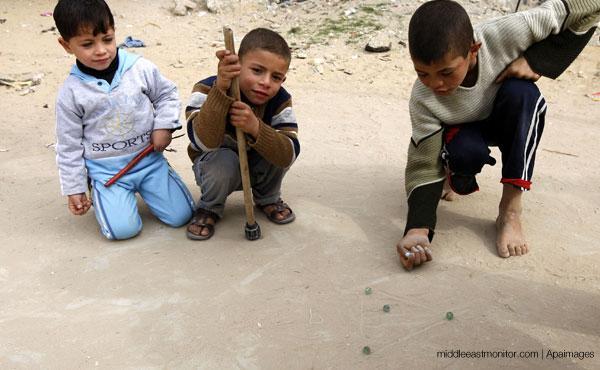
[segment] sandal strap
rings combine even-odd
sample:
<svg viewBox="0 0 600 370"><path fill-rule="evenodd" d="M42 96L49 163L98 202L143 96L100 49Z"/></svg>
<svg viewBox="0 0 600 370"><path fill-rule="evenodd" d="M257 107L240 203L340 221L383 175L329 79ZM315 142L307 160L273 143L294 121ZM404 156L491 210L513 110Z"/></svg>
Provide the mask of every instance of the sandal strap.
<svg viewBox="0 0 600 370"><path fill-rule="evenodd" d="M194 216L190 222L187 227L187 237L193 240L205 240L209 239L214 235L215 225L220 218L213 212L203 209L199 209L195 211ZM208 235L201 235L201 228L208 230ZM200 230L190 230L191 227L200 228ZM213 221L213 223L209 223L209 219Z"/></svg>
<svg viewBox="0 0 600 370"><path fill-rule="evenodd" d="M190 226L193 225L199 227L205 228L209 230L209 234L208 235L212 234L214 231L214 229L215 225L213 224L197 222L193 222L195 221L193 219L192 222L188 225L188 232L190 232L189 229Z"/></svg>
<svg viewBox="0 0 600 370"><path fill-rule="evenodd" d="M192 224L203 227L207 227L209 228L218 222L220 218L217 214L209 210L207 210L202 208L198 208L195 212L194 216L191 221ZM205 219L207 218L211 218L214 222L214 224L210 224L206 222L200 222L201 219Z"/></svg>
<svg viewBox="0 0 600 370"><path fill-rule="evenodd" d="M280 198L274 203L263 205L262 208L264 209L268 207L275 207L271 210L270 215L272 218L276 217L277 213L279 213L288 209L291 215L293 212L292 210L287 203L286 203Z"/></svg>

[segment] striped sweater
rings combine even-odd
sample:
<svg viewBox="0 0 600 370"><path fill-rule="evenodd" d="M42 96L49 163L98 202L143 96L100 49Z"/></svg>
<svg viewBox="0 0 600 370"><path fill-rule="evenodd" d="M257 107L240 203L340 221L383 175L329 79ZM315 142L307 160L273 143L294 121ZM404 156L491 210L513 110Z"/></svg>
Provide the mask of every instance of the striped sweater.
<svg viewBox="0 0 600 370"><path fill-rule="evenodd" d="M534 69L536 65L548 65L547 60L543 63L531 63L526 52L532 45L559 35L569 34L576 38L580 36L588 41L591 34L590 29L594 28L600 17L600 0L548 0L540 6L527 11L511 14L485 22L474 27L474 41L482 43L478 56L478 80L473 87L460 87L450 96L437 96L418 80L414 83L409 104L409 109L412 126L412 134L405 173L405 186L409 202L409 212L406 230L417 227L429 227L431 238L435 224L435 210L438 202L431 197L439 197L442 182L445 176L440 155L442 144L443 124L451 125L482 120L490 115L499 85L495 81L498 75L515 59L524 54ZM585 45L579 45L578 52L570 54L563 59L570 57L564 69ZM535 52L531 58L539 60L545 53ZM557 74L553 71L549 73L553 79ZM574 45L566 45L572 49Z"/></svg>
<svg viewBox="0 0 600 370"><path fill-rule="evenodd" d="M199 155L223 147L237 151L235 128L228 121L228 114L230 107L234 100L213 86L216 80L216 75L195 83L189 103L186 109L187 131L190 142L188 153L192 161ZM300 146L297 134L298 127L295 115L292 109L292 102L291 95L282 87L277 94L266 103L260 106L253 106L242 93L242 101L251 106L259 120L259 133L255 141L246 134L248 150L254 150L269 162L279 167L289 168L300 153Z"/></svg>

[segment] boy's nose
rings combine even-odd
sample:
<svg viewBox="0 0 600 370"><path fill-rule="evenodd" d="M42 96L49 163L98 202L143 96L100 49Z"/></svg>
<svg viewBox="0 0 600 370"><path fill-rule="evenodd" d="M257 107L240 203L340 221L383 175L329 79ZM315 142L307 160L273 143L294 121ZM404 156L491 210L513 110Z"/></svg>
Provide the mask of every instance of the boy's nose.
<svg viewBox="0 0 600 370"><path fill-rule="evenodd" d="M437 79L439 80L435 80L432 85L434 88L438 88L443 87L444 83L445 82L441 79Z"/></svg>
<svg viewBox="0 0 600 370"><path fill-rule="evenodd" d="M106 53L107 49L102 45L100 45L95 48L95 53L99 55Z"/></svg>
<svg viewBox="0 0 600 370"><path fill-rule="evenodd" d="M266 75L262 77L259 82L260 82L261 85L268 87L270 83L270 76Z"/></svg>

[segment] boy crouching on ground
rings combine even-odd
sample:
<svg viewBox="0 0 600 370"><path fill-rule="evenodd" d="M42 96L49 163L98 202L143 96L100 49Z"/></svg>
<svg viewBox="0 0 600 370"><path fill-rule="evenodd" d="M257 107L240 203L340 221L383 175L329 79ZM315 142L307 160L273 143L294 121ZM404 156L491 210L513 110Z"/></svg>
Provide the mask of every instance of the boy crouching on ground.
<svg viewBox="0 0 600 370"><path fill-rule="evenodd" d="M269 220L277 224L284 224L294 221L295 215L291 209L281 198L281 187L284 176L299 154L300 147L297 135L298 126L292 109L291 96L281 85L285 81L291 58L291 52L285 40L275 32L261 27L251 31L242 39L237 56L223 49L215 53L219 60L217 75L202 80L195 85L186 112L190 144L187 150L193 163L193 170L202 194L197 206L195 215L187 229L187 237L196 240L206 240L213 236L215 223L223 216L226 199L233 191L241 190L241 178L235 129L240 128L246 135L248 146L248 161L254 202L266 215ZM226 94L234 77L239 77L241 101L235 101Z"/></svg>
<svg viewBox="0 0 600 370"><path fill-rule="evenodd" d="M498 255L502 257L517 256L527 253L529 249L521 227L521 198L524 191L530 189L536 151L544 126L546 102L533 81L541 75L555 78L562 73L581 51L593 33L600 16L600 1L578 0L548 0L539 7L487 21L473 29L468 15L458 3L450 0L434 0L421 5L413 15L409 27L409 50L418 78L413 87L409 104L412 127L405 177L409 208L404 236L397 245L400 261L407 270L431 260L430 246L436 222L436 210L445 179L452 190L459 194L469 194L479 189L475 177L485 164L495 165L495 159L490 156L489 146L498 146L501 152L503 192L496 221L497 232L496 243ZM524 77L529 79L505 78L509 76Z"/></svg>

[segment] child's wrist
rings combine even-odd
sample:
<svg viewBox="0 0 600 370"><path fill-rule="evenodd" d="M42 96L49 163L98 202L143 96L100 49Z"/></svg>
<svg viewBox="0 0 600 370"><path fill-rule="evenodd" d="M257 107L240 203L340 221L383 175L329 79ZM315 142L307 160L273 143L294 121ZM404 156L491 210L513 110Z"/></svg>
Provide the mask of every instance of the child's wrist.
<svg viewBox="0 0 600 370"><path fill-rule="evenodd" d="M225 86L228 84L221 82L223 81L218 78L217 78L213 86L220 90L221 92L226 93L229 88L229 86Z"/></svg>
<svg viewBox="0 0 600 370"><path fill-rule="evenodd" d="M413 229L409 229L406 233L406 235L420 235L425 236L427 237L429 233L429 229L427 228L411 228Z"/></svg>
<svg viewBox="0 0 600 370"><path fill-rule="evenodd" d="M259 123L258 119L255 119L256 124L255 124L254 128L251 133L250 133L252 137L253 137L255 141L257 140L260 132L260 121Z"/></svg>

